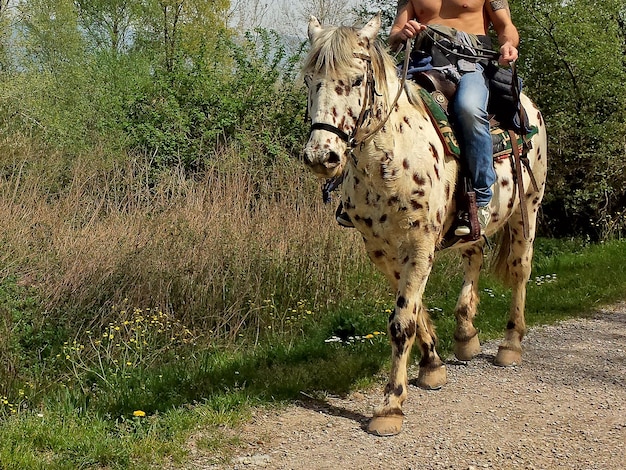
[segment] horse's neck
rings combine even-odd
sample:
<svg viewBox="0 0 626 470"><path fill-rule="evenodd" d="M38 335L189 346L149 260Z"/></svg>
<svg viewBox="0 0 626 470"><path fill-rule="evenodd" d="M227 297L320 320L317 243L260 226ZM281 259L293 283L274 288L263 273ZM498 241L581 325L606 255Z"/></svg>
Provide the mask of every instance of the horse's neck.
<svg viewBox="0 0 626 470"><path fill-rule="evenodd" d="M398 147L407 146L406 141L422 141L431 139L438 136L424 107L418 104L414 104L405 91L398 93L402 82L394 76L388 85L387 101L375 107L372 120L364 130L368 133L384 124L362 147L366 154L374 158L378 158L383 154L394 155Z"/></svg>
<svg viewBox="0 0 626 470"><path fill-rule="evenodd" d="M422 175L427 179L433 169L433 159L436 152L438 169L442 177L441 181L448 182L453 188L457 180L458 162L453 158L446 156L442 142L426 110L416 94L410 99L404 91L400 96L397 103L393 104L400 81L393 79L389 85L390 103L386 106L377 107L373 114L381 114L366 127L371 130L379 124L381 119L386 119L385 125L369 139L355 149L352 161L356 173L369 178L375 186L380 183L389 189L401 183L401 176L408 171Z"/></svg>

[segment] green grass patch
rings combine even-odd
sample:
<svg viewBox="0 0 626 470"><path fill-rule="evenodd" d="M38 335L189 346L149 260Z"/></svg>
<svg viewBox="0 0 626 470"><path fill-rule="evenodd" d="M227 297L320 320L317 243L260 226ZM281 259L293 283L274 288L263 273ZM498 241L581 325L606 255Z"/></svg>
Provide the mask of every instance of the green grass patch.
<svg viewBox="0 0 626 470"><path fill-rule="evenodd" d="M181 463L190 457L190 442L217 462L228 459L232 447L238 445L236 432L231 431L249 416L250 407L289 402L306 394L343 394L372 384L388 371L390 352L385 326L394 303L391 295L370 296L367 283L353 283L354 298L337 304L329 301L327 310L312 311L300 300L261 336L244 334L228 347L187 329L174 318L160 312L127 308L118 320L97 331L83 330L60 342L45 326L36 322L37 299L29 289L18 287L14 279L7 278L0 286L3 326L6 336L1 351L3 364L36 365L36 359L27 338L38 337L47 340L46 353L32 373L19 366L0 396L0 463L2 468L158 468L166 462ZM538 240L534 268L528 287L527 320L529 326L592 313L597 307L626 298L625 240L593 245L570 241ZM460 263L454 255L442 253L432 274L425 298L440 337L440 352L444 357L451 352L454 323L453 310L461 283ZM483 340L500 336L507 323L510 293L487 273L480 282L481 302L477 323ZM360 273L384 282L374 270Z"/></svg>

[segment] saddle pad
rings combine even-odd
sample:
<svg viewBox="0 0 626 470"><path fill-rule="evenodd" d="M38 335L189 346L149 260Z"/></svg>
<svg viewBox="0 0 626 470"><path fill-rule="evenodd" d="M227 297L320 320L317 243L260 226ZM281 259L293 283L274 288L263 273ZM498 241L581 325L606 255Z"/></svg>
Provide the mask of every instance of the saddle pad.
<svg viewBox="0 0 626 470"><path fill-rule="evenodd" d="M459 145L447 115L438 103L427 90L420 88L419 93L423 102L445 148L446 154L459 159L461 154ZM494 160L500 160L507 157L512 154L511 140L509 134L505 129L496 126L490 128L493 144L493 152ZM525 137L528 141L539 132L537 126L532 126L530 131ZM517 139L517 144L522 153L523 139L518 134Z"/></svg>

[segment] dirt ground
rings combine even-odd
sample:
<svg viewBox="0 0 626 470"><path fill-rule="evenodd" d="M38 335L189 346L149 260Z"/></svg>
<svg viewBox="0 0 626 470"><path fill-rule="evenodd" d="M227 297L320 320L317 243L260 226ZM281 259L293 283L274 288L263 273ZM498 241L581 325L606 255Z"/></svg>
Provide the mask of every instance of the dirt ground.
<svg viewBox="0 0 626 470"><path fill-rule="evenodd" d="M324 400L306 399L281 411L257 410L251 421L238 431L245 445L228 465L212 463L209 455L198 455L191 468L200 469L360 469L587 469L626 470L626 302L601 311L591 319L573 320L530 330L524 341L524 363L513 368L498 368L491 363L497 350L497 342L483 345L483 353L469 363L448 360L448 384L439 391L427 391L411 386L405 407L405 422L402 434L385 438L369 435L364 430L373 408L381 400L383 383L373 389L354 393L347 397L328 397ZM417 377L417 370L412 367L410 377Z"/></svg>

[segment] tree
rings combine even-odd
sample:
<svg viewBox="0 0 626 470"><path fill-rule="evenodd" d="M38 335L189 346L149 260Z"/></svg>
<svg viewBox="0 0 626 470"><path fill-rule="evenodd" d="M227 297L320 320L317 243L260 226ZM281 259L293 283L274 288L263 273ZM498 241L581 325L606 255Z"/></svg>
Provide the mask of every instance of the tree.
<svg viewBox="0 0 626 470"><path fill-rule="evenodd" d="M137 41L144 47L152 51L160 51L163 66L168 72L172 72L177 64L183 64L191 59L197 60L213 44L222 36L229 35L227 25L229 0L146 0L144 11L143 25L137 30Z"/></svg>
<svg viewBox="0 0 626 470"><path fill-rule="evenodd" d="M140 2L131 0L75 0L80 20L80 24L96 47L110 49L113 53L118 53L131 47L133 40L133 32L141 22L142 6Z"/></svg>
<svg viewBox="0 0 626 470"><path fill-rule="evenodd" d="M9 11L9 0L0 0L0 74L8 69L8 57L7 50L9 46L8 44L11 29Z"/></svg>
<svg viewBox="0 0 626 470"><path fill-rule="evenodd" d="M520 72L526 80L526 90L537 102L542 110L548 126L551 159L547 195L544 203L545 227L553 235L571 235L584 233L594 239L601 238L624 226L625 221L621 212L626 203L626 65L624 26L626 8L620 0L605 0L601 7L595 2L580 0L521 0L512 4L512 13L522 37L520 48Z"/></svg>
<svg viewBox="0 0 626 470"><path fill-rule="evenodd" d="M79 30L78 15L72 0L31 0L19 5L20 21L21 44L24 48L24 66L33 66L55 72L67 64L82 63L84 48L84 38Z"/></svg>
<svg viewBox="0 0 626 470"><path fill-rule="evenodd" d="M396 15L398 0L369 0L369 1L361 3L355 8L355 12L360 21L364 23L380 11L382 18L381 37L386 40L389 34L392 25Z"/></svg>

